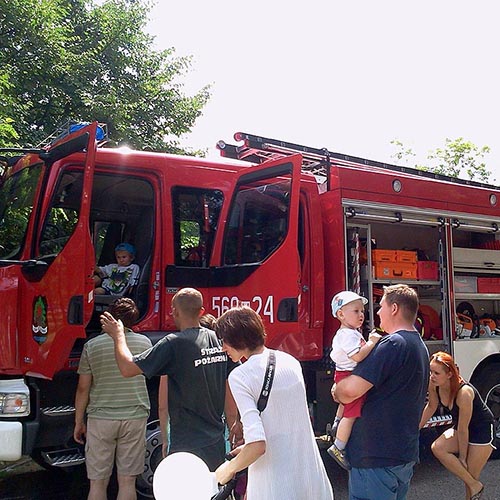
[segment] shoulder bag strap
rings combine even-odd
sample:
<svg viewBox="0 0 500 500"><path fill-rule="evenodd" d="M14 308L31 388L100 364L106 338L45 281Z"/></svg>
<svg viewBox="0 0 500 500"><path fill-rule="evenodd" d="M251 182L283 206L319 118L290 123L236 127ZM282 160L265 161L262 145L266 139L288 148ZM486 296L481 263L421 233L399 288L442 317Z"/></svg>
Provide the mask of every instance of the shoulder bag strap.
<svg viewBox="0 0 500 500"><path fill-rule="evenodd" d="M260 414L266 408L269 395L272 386L275 370L276 363L275 354L274 350L270 350L267 365L264 381L259 398L257 404L257 408Z"/></svg>

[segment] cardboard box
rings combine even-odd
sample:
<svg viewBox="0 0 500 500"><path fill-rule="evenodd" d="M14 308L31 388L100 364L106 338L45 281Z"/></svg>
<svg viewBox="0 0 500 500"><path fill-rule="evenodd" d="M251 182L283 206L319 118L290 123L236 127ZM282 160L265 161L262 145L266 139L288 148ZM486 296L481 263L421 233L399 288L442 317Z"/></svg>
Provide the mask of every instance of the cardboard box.
<svg viewBox="0 0 500 500"><path fill-rule="evenodd" d="M455 276L454 284L455 292L458 293L477 293L477 277L469 276Z"/></svg>
<svg viewBox="0 0 500 500"><path fill-rule="evenodd" d="M393 280L398 279L403 280L412 279L417 280L417 267L416 263L412 264L407 263L389 262L375 262L373 266L373 275L375 279L388 279Z"/></svg>
<svg viewBox="0 0 500 500"><path fill-rule="evenodd" d="M420 280L425 280L438 281L438 262L432 261L417 261L417 278Z"/></svg>

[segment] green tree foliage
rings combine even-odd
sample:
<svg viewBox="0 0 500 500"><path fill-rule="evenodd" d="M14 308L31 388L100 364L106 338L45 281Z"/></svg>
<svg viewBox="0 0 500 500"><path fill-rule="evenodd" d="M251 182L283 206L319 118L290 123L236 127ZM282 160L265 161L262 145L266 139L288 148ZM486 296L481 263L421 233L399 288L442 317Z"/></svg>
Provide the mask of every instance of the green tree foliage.
<svg viewBox="0 0 500 500"><path fill-rule="evenodd" d="M7 73L0 71L0 145L7 147L13 147L17 145L16 143L18 136L13 126L14 121L11 117L13 114L13 99L9 97L9 91L12 86L9 81Z"/></svg>
<svg viewBox="0 0 500 500"><path fill-rule="evenodd" d="M443 148L438 148L428 153L427 158L430 163L427 165L422 165L414 164L413 167L419 169L453 177L465 178L471 180L482 182L494 182L495 180L491 178L492 174L483 159L491 151L488 146L479 147L461 137L453 140L447 138ZM407 148L400 140L394 140L390 142L398 149L392 156L399 163L404 161L408 166L416 156L411 147Z"/></svg>
<svg viewBox="0 0 500 500"><path fill-rule="evenodd" d="M0 0L0 66L8 79L4 85L0 84L0 99L13 102L8 115L1 118L12 120L7 123L14 127L19 136L18 142L23 145L37 145L66 120L85 121L97 120L106 123L113 143L125 143L133 148L179 152L179 135L190 131L209 98L209 86L205 87L193 96L185 95L181 78L190 69L191 61L190 57L177 57L173 48L159 51L153 48L154 40L145 30L151 5L150 0L108 0L97 3L90 0ZM0 130L0 141L5 143Z"/></svg>
<svg viewBox="0 0 500 500"><path fill-rule="evenodd" d="M487 183L492 173L487 169L486 164L482 161L485 155L491 151L488 146L479 147L469 141L467 141L460 137L454 140L446 139L445 148L437 148L434 152L429 154L428 158L437 164L431 169L437 173L458 177L464 175L471 180L476 180Z"/></svg>

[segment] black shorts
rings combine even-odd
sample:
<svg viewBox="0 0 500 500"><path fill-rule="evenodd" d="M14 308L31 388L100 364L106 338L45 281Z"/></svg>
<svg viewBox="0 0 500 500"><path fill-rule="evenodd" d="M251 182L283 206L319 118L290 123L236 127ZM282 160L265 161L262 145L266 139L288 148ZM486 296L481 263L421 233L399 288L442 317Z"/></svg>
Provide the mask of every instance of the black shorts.
<svg viewBox="0 0 500 500"><path fill-rule="evenodd" d="M212 444L208 446L202 448L198 448L189 450L181 449L169 450L169 454L181 451L187 451L197 456L203 460L206 464L211 472L215 472L215 471L225 460L225 439L223 435L222 435L219 440Z"/></svg>
<svg viewBox="0 0 500 500"><path fill-rule="evenodd" d="M469 444L478 445L493 445L494 435L494 425L483 423L479 425L469 425Z"/></svg>

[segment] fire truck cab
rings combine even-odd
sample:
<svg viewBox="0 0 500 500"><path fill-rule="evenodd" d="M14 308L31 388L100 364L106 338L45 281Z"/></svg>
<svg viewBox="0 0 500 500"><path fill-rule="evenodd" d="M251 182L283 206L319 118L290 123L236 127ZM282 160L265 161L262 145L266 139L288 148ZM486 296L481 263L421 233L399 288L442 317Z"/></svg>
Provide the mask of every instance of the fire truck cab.
<svg viewBox="0 0 500 500"><path fill-rule="evenodd" d="M330 315L330 299L341 289L357 290L368 298L366 331L377 325L376 307L384 285L404 281L417 289L422 303L419 328L431 352L443 349L453 353L464 377L476 385L498 419L500 412L500 336L496 336L496 316L500 314L500 209L500 191L496 188L246 134L236 134L239 147L220 142L221 160L98 147L99 124L95 123L63 136L48 147L6 159L0 189L0 418L0 460L15 460L26 454L47 465L63 467L83 462L82 451L72 439L78 361L85 339L99 332L99 314L107 307L110 298L94 295L92 276L95 266L114 262L114 247L122 241L135 244L140 274L137 286L130 292L142 313L136 329L155 341L176 328L169 314L172 297L183 286L195 287L203 293L207 311L217 316L241 302L257 310L266 324L268 346L289 352L303 363L311 414L319 434L335 413L330 394L333 367L327 354L338 323ZM152 406L145 471L137 486L146 492L150 489L154 467L162 456L156 408L157 380L149 381ZM437 416L431 425L446 421Z"/></svg>

